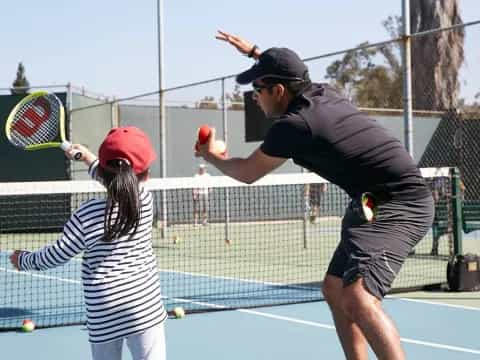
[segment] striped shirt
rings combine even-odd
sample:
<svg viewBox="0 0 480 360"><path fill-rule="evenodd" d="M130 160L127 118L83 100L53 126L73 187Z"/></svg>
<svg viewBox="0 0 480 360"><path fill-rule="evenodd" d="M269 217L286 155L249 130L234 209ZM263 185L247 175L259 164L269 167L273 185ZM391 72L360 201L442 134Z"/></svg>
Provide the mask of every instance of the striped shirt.
<svg viewBox="0 0 480 360"><path fill-rule="evenodd" d="M93 199L82 204L71 216L64 227L62 236L54 243L46 246L37 251L20 255L19 264L21 270L46 270L65 263L75 256L83 252L83 258L81 270L83 287L87 313L87 324L90 342L95 343L108 342L141 332L165 321L167 314L162 303L156 259L152 247L153 198L151 193L142 188L139 194L141 205L141 216L137 230L131 237L124 236L107 243L103 241L106 201ZM89 172L93 178L99 161L95 161L90 167Z"/></svg>

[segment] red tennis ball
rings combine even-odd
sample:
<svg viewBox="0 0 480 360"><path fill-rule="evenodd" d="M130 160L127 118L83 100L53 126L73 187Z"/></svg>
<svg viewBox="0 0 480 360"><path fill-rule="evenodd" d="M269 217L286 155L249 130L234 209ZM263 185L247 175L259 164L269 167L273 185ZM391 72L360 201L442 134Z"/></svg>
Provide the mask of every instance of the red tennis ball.
<svg viewBox="0 0 480 360"><path fill-rule="evenodd" d="M198 140L200 144L204 144L207 143L209 137L211 132L211 128L207 125L204 125L200 127L198 131Z"/></svg>

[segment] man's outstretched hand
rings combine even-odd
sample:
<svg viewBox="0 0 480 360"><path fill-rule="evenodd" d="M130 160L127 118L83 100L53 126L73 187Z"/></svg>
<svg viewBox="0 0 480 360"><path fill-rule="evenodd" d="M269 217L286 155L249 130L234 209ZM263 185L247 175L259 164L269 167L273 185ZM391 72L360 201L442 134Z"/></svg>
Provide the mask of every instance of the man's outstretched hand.
<svg viewBox="0 0 480 360"><path fill-rule="evenodd" d="M254 50L252 54L251 54L253 58L257 59L259 57L260 53L259 49L253 44L235 35L225 32L219 29L216 36L216 39L224 41L229 43L237 49L240 53L244 55L248 55Z"/></svg>

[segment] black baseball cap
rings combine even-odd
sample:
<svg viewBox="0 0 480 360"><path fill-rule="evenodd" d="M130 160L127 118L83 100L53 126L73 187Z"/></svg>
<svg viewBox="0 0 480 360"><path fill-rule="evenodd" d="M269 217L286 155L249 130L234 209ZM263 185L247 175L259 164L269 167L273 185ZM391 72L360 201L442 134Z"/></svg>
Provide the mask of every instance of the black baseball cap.
<svg viewBox="0 0 480 360"><path fill-rule="evenodd" d="M273 47L262 52L257 62L249 69L237 75L236 80L239 84L244 85L252 82L255 80L265 78L275 78L287 80L304 80L308 79L308 69L305 64L295 52L287 48Z"/></svg>

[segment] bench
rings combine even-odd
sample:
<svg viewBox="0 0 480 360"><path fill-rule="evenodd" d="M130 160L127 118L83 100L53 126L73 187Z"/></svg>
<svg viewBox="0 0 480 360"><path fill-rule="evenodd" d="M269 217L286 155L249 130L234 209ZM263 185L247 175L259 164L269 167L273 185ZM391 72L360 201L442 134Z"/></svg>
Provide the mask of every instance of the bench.
<svg viewBox="0 0 480 360"><path fill-rule="evenodd" d="M476 200L472 201L473 200L468 200L463 202L462 207L462 228L465 233L469 233L473 231L480 230L480 201Z"/></svg>
<svg viewBox="0 0 480 360"><path fill-rule="evenodd" d="M440 199L435 204L435 215L432 227L433 236L432 255L436 255L438 252L438 242L440 237L451 231L452 224L448 217L449 213L452 211L449 207L453 205L448 203L447 199ZM469 233L473 231L480 230L480 200L467 200L462 202L462 222L461 226L464 233Z"/></svg>
<svg viewBox="0 0 480 360"><path fill-rule="evenodd" d="M450 226L449 221L448 215L450 211L449 206L446 199L441 199L435 203L435 213L432 228L434 242L438 240L442 235L447 234Z"/></svg>

